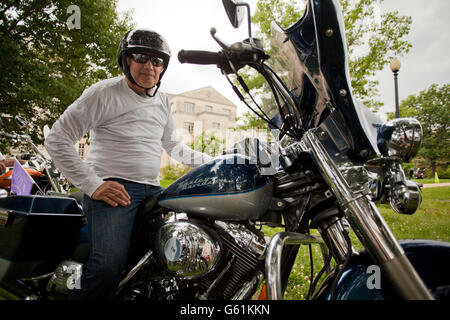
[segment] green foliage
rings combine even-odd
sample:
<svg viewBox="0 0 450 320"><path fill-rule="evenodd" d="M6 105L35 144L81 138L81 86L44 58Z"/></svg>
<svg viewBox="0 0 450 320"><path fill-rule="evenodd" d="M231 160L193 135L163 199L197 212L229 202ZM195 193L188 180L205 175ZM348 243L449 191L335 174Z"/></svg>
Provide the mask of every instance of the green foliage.
<svg viewBox="0 0 450 320"><path fill-rule="evenodd" d="M160 180L160 186L165 189L166 188L172 184L175 180L171 179L164 179Z"/></svg>
<svg viewBox="0 0 450 320"><path fill-rule="evenodd" d="M174 164L176 165L169 165L161 169L162 176L164 180L168 180L172 181L177 179L186 173L190 170L190 167L184 165L178 164Z"/></svg>
<svg viewBox="0 0 450 320"><path fill-rule="evenodd" d="M0 33L2 41L0 53L0 113L12 115L21 114L29 123L28 132L36 143L41 143L43 138L40 131L45 124L51 125L74 100L79 97L85 88L99 80L121 74L117 64L117 46L123 34L132 27L129 16L119 17L116 11L116 0L86 0L82 1L62 0L53 1L2 1L0 5ZM69 28L67 22L74 22L68 19L73 15L73 11L68 11L68 7L75 4L80 8L80 28ZM4 121L3 130L8 131L18 130L13 121Z"/></svg>
<svg viewBox="0 0 450 320"><path fill-rule="evenodd" d="M422 125L424 136L423 142L420 150L418 156L424 159L431 169L433 177L435 171L438 166L442 166L446 167L450 162L450 84L445 84L441 86L434 84L427 89L422 91L417 95L411 95L401 102L400 107L400 117L413 117L418 119ZM390 118L393 118L393 114L389 114Z"/></svg>
<svg viewBox="0 0 450 320"><path fill-rule="evenodd" d="M257 129L263 129L268 130L268 126L266 122L252 112L247 111L237 120L241 122L241 125L237 128L244 130L256 128Z"/></svg>
<svg viewBox="0 0 450 320"><path fill-rule="evenodd" d="M450 166L445 169L446 168L438 167L436 170L436 171L438 175L439 179L450 179Z"/></svg>
<svg viewBox="0 0 450 320"><path fill-rule="evenodd" d="M391 12L378 16L377 6L384 0L360 0L356 1L340 0L343 13L346 32L347 48L349 55L349 67L353 92L358 99L362 101L367 107L376 110L383 105L377 98L379 94L378 83L374 77L378 71L382 70L394 56L401 56L409 51L411 44L404 39L409 32L412 21L411 17L401 16L396 12ZM257 24L260 30L260 36L266 45L266 51L270 52L269 42L270 36L270 25L273 20L283 28L287 28L298 20L303 13L301 9L295 6L295 2L284 0L258 0L257 9L252 18L253 22ZM266 90L263 86L263 77L248 69L243 69L240 75L248 82L248 86L256 96Z"/></svg>
<svg viewBox="0 0 450 320"><path fill-rule="evenodd" d="M349 66L353 91L358 98L362 101L370 108L377 110L383 104L375 99L379 95L378 82L374 78L377 72L383 69L394 56L400 56L408 52L412 45L403 38L409 33L412 21L412 17L400 16L397 11L386 13L380 16L380 22L375 15L376 7L384 0L361 0L357 1L341 0L342 7L345 23L347 46L348 51L350 55Z"/></svg>
<svg viewBox="0 0 450 320"><path fill-rule="evenodd" d="M190 146L193 149L200 152L205 153L209 155L214 157L218 155L223 151L224 147L224 139L221 139L221 137L213 131L204 131L199 135L195 136Z"/></svg>

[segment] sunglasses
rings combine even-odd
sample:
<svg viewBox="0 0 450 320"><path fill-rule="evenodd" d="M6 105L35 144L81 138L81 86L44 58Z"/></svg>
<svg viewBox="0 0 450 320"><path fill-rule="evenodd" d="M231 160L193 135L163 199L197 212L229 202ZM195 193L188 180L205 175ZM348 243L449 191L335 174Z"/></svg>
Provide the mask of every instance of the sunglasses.
<svg viewBox="0 0 450 320"><path fill-rule="evenodd" d="M137 53L133 53L132 52L131 57L136 63L143 64L147 63L150 59L152 65L156 67L160 67L163 66L164 62L164 61L162 58L150 56L146 54Z"/></svg>

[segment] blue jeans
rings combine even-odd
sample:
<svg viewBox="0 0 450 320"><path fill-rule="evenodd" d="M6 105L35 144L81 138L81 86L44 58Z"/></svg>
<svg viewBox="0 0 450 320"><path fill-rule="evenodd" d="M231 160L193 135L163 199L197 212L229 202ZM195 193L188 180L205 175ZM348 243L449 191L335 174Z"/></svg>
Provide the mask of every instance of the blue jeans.
<svg viewBox="0 0 450 320"><path fill-rule="evenodd" d="M85 265L81 280L81 290L76 290L68 297L71 299L100 299L104 300L113 298L122 273L126 265L134 222L136 214L142 202L147 198L163 190L161 187L137 183L115 178L107 179L115 181L123 185L131 198L131 204L125 207L121 206L113 207L102 201L94 200L85 194L83 201L83 209L86 215L87 221L88 243L89 241L90 252L88 260Z"/></svg>

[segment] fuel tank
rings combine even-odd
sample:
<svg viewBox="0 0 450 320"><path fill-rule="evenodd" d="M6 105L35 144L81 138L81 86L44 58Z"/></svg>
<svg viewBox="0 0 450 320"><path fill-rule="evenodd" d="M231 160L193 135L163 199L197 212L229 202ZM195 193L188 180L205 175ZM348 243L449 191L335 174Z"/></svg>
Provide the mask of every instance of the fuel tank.
<svg viewBox="0 0 450 320"><path fill-rule="evenodd" d="M241 220L258 219L267 211L271 202L273 190L273 184L271 176L261 174L261 168L247 157L239 154L229 154L217 158L190 171L185 175L177 180L161 193L158 203L160 206L180 212L203 217L208 217L223 220L232 220L237 221Z"/></svg>

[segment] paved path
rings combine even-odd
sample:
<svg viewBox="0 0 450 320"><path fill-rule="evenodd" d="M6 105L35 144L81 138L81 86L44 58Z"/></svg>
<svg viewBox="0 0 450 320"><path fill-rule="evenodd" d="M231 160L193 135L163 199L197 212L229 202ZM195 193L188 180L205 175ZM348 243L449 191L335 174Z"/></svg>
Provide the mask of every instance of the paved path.
<svg viewBox="0 0 450 320"><path fill-rule="evenodd" d="M425 188L432 188L437 187L450 186L450 182L446 182L448 183L444 183L424 184L423 187Z"/></svg>

